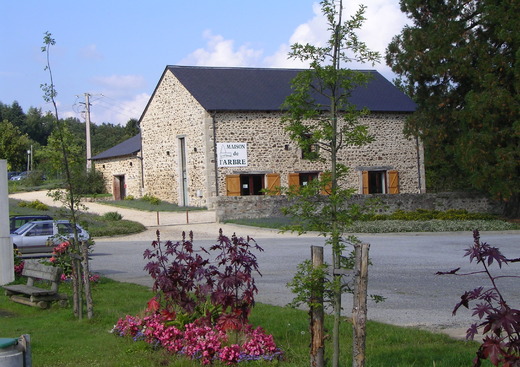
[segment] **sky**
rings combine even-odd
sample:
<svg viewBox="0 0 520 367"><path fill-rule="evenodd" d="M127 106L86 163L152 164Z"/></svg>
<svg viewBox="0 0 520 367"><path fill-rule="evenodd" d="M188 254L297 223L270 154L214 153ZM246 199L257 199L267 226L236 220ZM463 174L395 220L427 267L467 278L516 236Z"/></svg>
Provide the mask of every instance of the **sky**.
<svg viewBox="0 0 520 367"><path fill-rule="evenodd" d="M85 93L90 95L91 122L98 124L108 123L125 125L130 118L139 119L167 65L298 68L307 66L286 56L294 42L321 45L330 37L318 0L147 0L93 0L82 2L67 0L0 0L2 19L0 23L0 102L10 105L16 100L26 113L29 107L41 108L43 112L52 110L52 105L44 101L40 84L50 83L46 63L46 54L42 52L44 32L50 32L57 43L50 50L50 63L53 74L60 118L75 117L83 121L85 117ZM376 69L390 81L395 77L384 61L384 52L393 35L398 35L408 20L399 8L399 0L344 0L344 15L352 14L362 1L367 7L365 24L357 34L372 50L381 52L381 63L374 65L346 65L353 69Z"/></svg>

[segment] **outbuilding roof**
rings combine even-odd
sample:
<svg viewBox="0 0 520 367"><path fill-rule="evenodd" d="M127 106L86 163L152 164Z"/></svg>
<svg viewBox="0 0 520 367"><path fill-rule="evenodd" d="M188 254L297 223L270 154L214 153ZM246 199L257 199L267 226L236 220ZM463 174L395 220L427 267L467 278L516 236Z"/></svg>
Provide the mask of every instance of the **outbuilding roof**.
<svg viewBox="0 0 520 367"><path fill-rule="evenodd" d="M128 139L117 145L91 158L91 160L98 160L129 155L134 154L141 150L141 136L142 135L138 134L133 137Z"/></svg>
<svg viewBox="0 0 520 367"><path fill-rule="evenodd" d="M254 68L218 67L167 66L166 69L173 73L176 77L201 105L208 111L279 111L286 97L292 93L291 82L302 69ZM364 73L369 73L372 77L367 86L358 87L354 90L350 101L360 109L365 107L374 112L414 112L417 106L411 99L375 70L358 70Z"/></svg>

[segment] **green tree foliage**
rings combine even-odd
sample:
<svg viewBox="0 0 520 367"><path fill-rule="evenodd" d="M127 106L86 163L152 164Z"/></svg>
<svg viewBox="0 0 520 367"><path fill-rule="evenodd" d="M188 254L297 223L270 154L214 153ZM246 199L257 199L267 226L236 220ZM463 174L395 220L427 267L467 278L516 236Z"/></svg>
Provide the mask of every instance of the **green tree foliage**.
<svg viewBox="0 0 520 367"><path fill-rule="evenodd" d="M47 140L51 133L53 128L54 119L52 115L48 113L43 115L41 108L30 107L27 112L25 122L24 124L20 126L23 132L27 134L32 140L36 142L42 146L47 144Z"/></svg>
<svg viewBox="0 0 520 367"><path fill-rule="evenodd" d="M401 0L401 9L414 22L394 38L388 47L386 62L399 77L398 82L418 104L418 111L407 120L407 131L410 135L419 134L425 143L427 158L427 172L434 174L427 177L436 189L477 189L509 203L508 213L518 215L520 191L518 180L520 176L520 20L520 2L513 0L449 0L443 1Z"/></svg>
<svg viewBox="0 0 520 367"><path fill-rule="evenodd" d="M348 225L357 212L357 208L347 208L345 202L353 192L342 188L341 183L349 169L338 162L338 153L352 146L360 146L368 143L373 139L369 136L367 127L359 123L359 118L369 112L361 106L356 106L349 102L353 89L366 85L369 80L369 74L346 69L343 65L353 61L369 62L376 63L379 59L379 54L369 50L365 44L358 39L356 31L363 25L365 6L360 6L357 12L346 21L342 19L342 0L323 0L321 4L323 13L327 20L331 39L323 46L293 44L289 57L310 63L310 68L298 74L292 83L293 93L287 97L283 107L286 111L282 119L291 138L299 144L303 151L312 152L307 158L327 162L330 168L321 178L302 188L288 190L295 203L285 211L300 221L300 225L292 228L300 231L304 228L311 228L318 231L327 238L327 242L332 248L332 265L334 269L346 267L341 257L346 245L344 234ZM333 281L333 300L334 318L333 341L333 367L339 366L339 329L341 306L341 295L344 289L341 276L337 274ZM323 191L329 195L318 198Z"/></svg>
<svg viewBox="0 0 520 367"><path fill-rule="evenodd" d="M49 138L56 127L55 118L51 112L43 113L41 108L30 107L25 114L19 104L15 101L11 105L7 105L0 102L0 121L3 121L2 116L18 129L19 133L27 138L27 145L20 152L20 160L26 162L26 151L32 144L34 148L34 168L45 171L47 175L52 175L63 176L63 166L58 166L50 167L50 162L52 157L46 156L49 152L49 148L45 149ZM91 150L93 156L102 152L120 143L129 138L134 136L139 132L138 121L134 119L130 119L125 126L108 123L99 124L91 124ZM86 138L85 123L76 118L70 117L65 119L60 119L60 123L64 125L68 130L68 134L74 136L74 144L78 145L81 149L82 155L86 158ZM19 162L12 165L10 169L22 170L25 166ZM54 133L54 137L51 143L56 150L56 133ZM16 124L11 122L10 118L14 118L17 122ZM40 146L45 148L40 153ZM4 139L7 143L11 140Z"/></svg>
<svg viewBox="0 0 520 367"><path fill-rule="evenodd" d="M91 130L92 156L96 155L116 145L129 138L131 136L127 136L125 127L119 125L115 125L107 123L103 123L98 125L91 125Z"/></svg>
<svg viewBox="0 0 520 367"><path fill-rule="evenodd" d="M136 119L130 119L127 123L125 127L125 131L128 138L132 137L138 134L140 131L139 121Z"/></svg>
<svg viewBox="0 0 520 367"><path fill-rule="evenodd" d="M60 134L59 129L55 129L48 138L48 144L37 151L36 156L48 174L56 175L60 176L63 172L64 164L64 158L62 148L62 136L65 143L65 147L70 168L75 172L79 172L83 170L86 165L86 158L83 147L84 143L81 139L71 132L65 124Z"/></svg>
<svg viewBox="0 0 520 367"><path fill-rule="evenodd" d="M26 116L25 115L22 108L16 100L11 105L7 105L0 103L0 121L6 120L10 121L13 125L17 127L22 131L24 131L23 127L22 127L25 123Z"/></svg>
<svg viewBox="0 0 520 367"><path fill-rule="evenodd" d="M20 132L19 128L15 126L7 120L0 121L0 159L7 159L7 166L8 170L21 170L25 168L27 163L27 150L30 146L30 141L27 135Z"/></svg>

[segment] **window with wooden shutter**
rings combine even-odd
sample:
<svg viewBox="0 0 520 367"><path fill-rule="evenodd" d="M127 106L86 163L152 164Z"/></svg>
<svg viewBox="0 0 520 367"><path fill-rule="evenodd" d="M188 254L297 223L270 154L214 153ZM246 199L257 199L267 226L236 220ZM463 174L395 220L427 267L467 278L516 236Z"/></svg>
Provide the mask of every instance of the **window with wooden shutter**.
<svg viewBox="0 0 520 367"><path fill-rule="evenodd" d="M362 193L365 194L369 194L369 172L367 171L362 171Z"/></svg>
<svg viewBox="0 0 520 367"><path fill-rule="evenodd" d="M389 171L388 171L389 191L390 194L398 194L399 192L399 178L398 171L396 170L391 170Z"/></svg>
<svg viewBox="0 0 520 367"><path fill-rule="evenodd" d="M288 180L289 190L292 191L298 192L300 184L300 182L299 173L289 173L288 178Z"/></svg>
<svg viewBox="0 0 520 367"><path fill-rule="evenodd" d="M270 195L280 195L280 185L281 187L280 179L280 175L276 173L266 174L267 180L267 194Z"/></svg>
<svg viewBox="0 0 520 367"><path fill-rule="evenodd" d="M331 177L330 173L326 172L328 173L323 173L320 175L322 180L327 181L326 184L321 191L321 194L324 195L330 195L332 192L332 186Z"/></svg>
<svg viewBox="0 0 520 367"><path fill-rule="evenodd" d="M226 184L227 196L240 196L241 192L240 181L240 175L227 175L226 178Z"/></svg>

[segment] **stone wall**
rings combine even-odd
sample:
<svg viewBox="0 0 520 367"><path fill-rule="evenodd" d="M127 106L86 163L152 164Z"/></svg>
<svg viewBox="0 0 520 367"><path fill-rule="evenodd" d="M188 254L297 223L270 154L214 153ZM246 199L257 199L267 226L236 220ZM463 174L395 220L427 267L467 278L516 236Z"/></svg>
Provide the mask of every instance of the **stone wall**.
<svg viewBox="0 0 520 367"><path fill-rule="evenodd" d="M144 179L145 193L155 196L163 200L183 205L198 206L204 206L208 191L207 168L208 147L207 134L207 113L193 97L171 73L168 69L163 76L157 89L152 97L141 122L142 148L144 163ZM186 163L185 168L187 195L187 199L185 203L182 187L184 174L182 168L181 139L184 139Z"/></svg>
<svg viewBox="0 0 520 367"><path fill-rule="evenodd" d="M141 176L142 168L142 162L139 156L135 155L126 156L104 159L93 161L96 170L102 173L105 181L105 186L107 193L113 194L114 176L124 176L126 187L126 196L131 195L137 198L142 196L142 174Z"/></svg>
<svg viewBox="0 0 520 367"><path fill-rule="evenodd" d="M362 204L368 199L376 198L380 200L382 206L378 213L385 214L389 214L398 210L411 211L419 209L436 210L445 211L451 209L463 209L469 212L501 214L503 208L501 203L492 200L481 195L468 193L431 193L427 194L406 194L392 195L388 194L368 195L354 195L350 201L353 204ZM218 221L247 218L257 218L278 217L283 216L281 208L289 204L286 196L244 196L230 197L222 196L214 199L213 205L216 207L216 216Z"/></svg>
<svg viewBox="0 0 520 367"><path fill-rule="evenodd" d="M282 113L277 111L271 112L221 112L205 111L202 107L170 71L166 69L141 119L142 151L144 170L144 189L142 194L149 194L164 200L182 205L213 207L214 197L227 195L226 176L241 174L263 174L274 173L280 175L280 185L287 188L289 173L322 172L331 165L327 162L312 162L302 158L302 153L297 144L291 141L281 122ZM399 193L416 193L425 191L423 148L414 141L406 139L402 133L406 115L393 113L377 113L365 117L362 122L369 126L370 134L376 139L370 144L360 148L345 148L340 152L339 161L352 169L344 184L362 193L362 171L373 170L397 170L399 174ZM247 142L248 167L217 167L216 143ZM185 143L186 172L182 172L181 138Z"/></svg>
<svg viewBox="0 0 520 367"><path fill-rule="evenodd" d="M227 167L218 169L218 192L220 196L226 195L225 177L232 174L263 173L279 173L282 187L288 187L288 173L323 171L330 167L330 162L312 162L302 158L302 152L295 142L291 141L281 122L282 112L253 113L249 112L215 113L214 118L217 142L244 142L248 144L248 167ZM365 146L344 148L338 154L338 161L351 168L345 185L362 193L362 184L361 175L362 171L382 169L387 170L397 170L399 174L399 193L417 193L425 191L425 180L423 147L413 139L406 139L403 134L405 115L388 113L375 113L362 119L361 123L368 126L370 135L374 138L373 142Z"/></svg>

